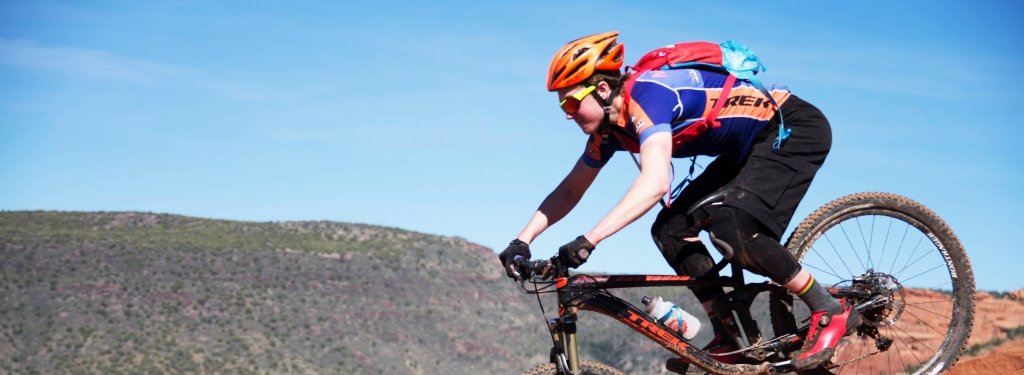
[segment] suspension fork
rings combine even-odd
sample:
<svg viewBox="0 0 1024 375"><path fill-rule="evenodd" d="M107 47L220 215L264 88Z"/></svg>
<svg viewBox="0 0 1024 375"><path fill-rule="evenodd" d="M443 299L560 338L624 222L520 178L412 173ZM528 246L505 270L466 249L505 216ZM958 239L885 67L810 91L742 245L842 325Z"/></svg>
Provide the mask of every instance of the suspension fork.
<svg viewBox="0 0 1024 375"><path fill-rule="evenodd" d="M552 338L553 346L550 353L550 361L555 365L557 373L561 375L578 374L580 370L579 363L579 355L576 334L576 314L572 313L548 320L548 326Z"/></svg>

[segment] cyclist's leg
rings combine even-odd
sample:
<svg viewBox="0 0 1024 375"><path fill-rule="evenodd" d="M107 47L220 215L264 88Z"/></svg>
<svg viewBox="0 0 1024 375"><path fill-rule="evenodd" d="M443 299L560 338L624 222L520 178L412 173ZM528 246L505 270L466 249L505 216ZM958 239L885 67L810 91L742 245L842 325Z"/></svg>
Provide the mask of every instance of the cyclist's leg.
<svg viewBox="0 0 1024 375"><path fill-rule="evenodd" d="M798 262L758 220L741 209L728 206L707 207L712 223L710 230L712 240L723 253L731 254L733 262L754 273L768 277L798 295L813 310L828 311L832 313L842 312L838 302L828 294L826 290L815 282L809 272L803 270Z"/></svg>
<svg viewBox="0 0 1024 375"><path fill-rule="evenodd" d="M714 267L714 261L707 248L699 238L700 228L694 217L685 214L693 204L725 185L735 177L739 170L739 165L731 161L716 159L693 181L685 187L678 198L669 206L661 210L651 228L652 238L667 262L678 275L689 276L703 276ZM721 294L721 287L717 288L693 288L696 295L703 302L714 295Z"/></svg>
<svg viewBox="0 0 1024 375"><path fill-rule="evenodd" d="M773 152L772 147L777 131L777 120L773 120L759 136L746 160L742 164L722 205L708 208L708 212L712 218L712 234L722 243L731 248L735 262L754 272L768 277L783 286L801 273L799 264L779 242L780 238L809 187L816 173L826 158L831 146L831 131L827 120L817 108L795 96L790 96L782 106L786 126L793 131L779 152Z"/></svg>
<svg viewBox="0 0 1024 375"><path fill-rule="evenodd" d="M716 159L693 181L685 187L678 198L669 207L661 209L651 229L652 238L669 265L678 275L689 276L708 276L717 277L718 273L708 274L715 262L707 248L698 236L700 229L694 218L686 214L695 203L725 185L735 177L739 170L739 165L733 161ZM690 289L701 303L710 320L715 336L719 337L726 332L722 320L717 317L711 306L711 301L724 293L723 287L695 287Z"/></svg>
<svg viewBox="0 0 1024 375"><path fill-rule="evenodd" d="M767 277L779 283L784 283L790 280L800 272L800 266L796 259L780 244L758 220L742 209L725 205L708 207L703 210L711 217L710 237L713 243L722 253L731 256L731 261L749 271Z"/></svg>
<svg viewBox="0 0 1024 375"><path fill-rule="evenodd" d="M823 114L811 104L793 96L782 106L787 125L793 132L778 154L772 151L775 129L771 125L766 131L770 135L757 142L731 185L735 188L723 201L723 207L713 207L711 233L720 241L732 247L735 261L751 271L767 276L799 295L812 311L812 325L804 348L794 359L794 366L801 368L815 367L830 357L839 340L857 325L858 317L850 307L835 301L788 253L778 241L807 190L817 171L823 163L831 146L831 129Z"/></svg>

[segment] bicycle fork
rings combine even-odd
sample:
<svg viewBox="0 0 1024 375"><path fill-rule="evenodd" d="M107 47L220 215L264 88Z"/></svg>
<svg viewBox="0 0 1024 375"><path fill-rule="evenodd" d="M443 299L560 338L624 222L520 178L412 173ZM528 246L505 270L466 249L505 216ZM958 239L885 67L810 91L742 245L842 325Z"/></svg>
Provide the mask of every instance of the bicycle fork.
<svg viewBox="0 0 1024 375"><path fill-rule="evenodd" d="M572 314L548 319L548 327L552 338L553 346L550 352L550 360L555 366L557 375L571 375L578 374L580 370L579 365L579 356L576 338L576 314Z"/></svg>

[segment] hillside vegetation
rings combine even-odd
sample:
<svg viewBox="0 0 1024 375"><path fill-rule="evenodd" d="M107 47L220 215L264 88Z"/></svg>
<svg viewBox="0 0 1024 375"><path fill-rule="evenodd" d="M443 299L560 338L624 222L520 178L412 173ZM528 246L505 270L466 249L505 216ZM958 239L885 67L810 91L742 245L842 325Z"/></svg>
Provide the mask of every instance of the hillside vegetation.
<svg viewBox="0 0 1024 375"><path fill-rule="evenodd" d="M0 212L0 374L216 373L221 374L293 373L422 374L516 373L546 361L550 343L534 298L525 294L501 272L493 251L460 238L435 236L391 228L330 222L239 222L145 213ZM584 355L635 373L659 373L669 354L607 318L582 312L580 325ZM640 290L628 298L639 302Z"/></svg>

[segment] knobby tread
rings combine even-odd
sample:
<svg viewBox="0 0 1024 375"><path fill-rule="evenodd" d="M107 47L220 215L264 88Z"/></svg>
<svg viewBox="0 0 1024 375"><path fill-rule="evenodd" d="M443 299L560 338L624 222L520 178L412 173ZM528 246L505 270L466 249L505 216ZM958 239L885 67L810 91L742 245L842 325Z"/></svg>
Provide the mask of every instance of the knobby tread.
<svg viewBox="0 0 1024 375"><path fill-rule="evenodd" d="M579 365L583 375L625 375L625 373L612 367L599 362L586 360L582 360ZM556 369L553 363L549 363L537 366L523 373L523 375L547 375L556 374Z"/></svg>
<svg viewBox="0 0 1024 375"><path fill-rule="evenodd" d="M877 192L865 192L848 195L834 200L817 209L801 222L786 241L786 247L799 261L816 238L825 229L859 211L866 210L879 210L892 212L913 218L933 232L945 246L959 277L953 280L956 290L957 302L962 302L959 313L963 315L958 323L963 325L957 329L962 336L953 348L944 348L951 353L945 355L945 359L935 363L945 369L955 364L966 347L968 339L973 329L973 316L975 301L975 285L971 265L961 242L949 226L935 213L925 206L906 197L891 193ZM928 369L919 369L923 372Z"/></svg>

